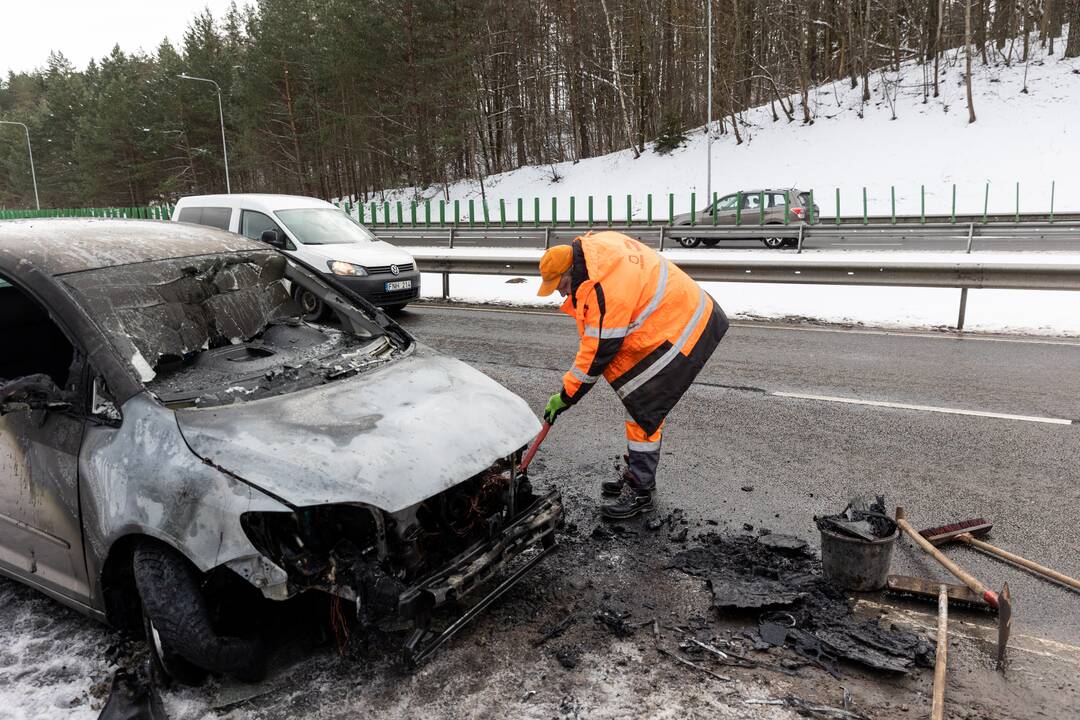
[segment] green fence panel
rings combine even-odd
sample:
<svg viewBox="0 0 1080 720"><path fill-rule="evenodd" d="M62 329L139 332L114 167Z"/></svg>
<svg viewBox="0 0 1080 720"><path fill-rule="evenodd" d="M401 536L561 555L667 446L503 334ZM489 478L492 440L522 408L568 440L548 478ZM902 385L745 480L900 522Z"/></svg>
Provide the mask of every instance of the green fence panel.
<svg viewBox="0 0 1080 720"><path fill-rule="evenodd" d="M840 193L840 189L836 187L835 192L835 224L840 226L841 218Z"/></svg>
<svg viewBox="0 0 1080 720"><path fill-rule="evenodd" d="M517 216L517 223L518 227L521 227L523 222L523 199L519 197L516 202Z"/></svg>
<svg viewBox="0 0 1080 720"><path fill-rule="evenodd" d="M690 192L690 222L691 226L696 225L696 196L695 192Z"/></svg>
<svg viewBox="0 0 1080 720"><path fill-rule="evenodd" d="M713 226L717 225L718 220L717 209L717 193L714 191L712 194L710 209L710 212Z"/></svg>
<svg viewBox="0 0 1080 720"><path fill-rule="evenodd" d="M736 207L736 226L741 226L741 220L742 200L743 198L741 190L737 192Z"/></svg>
<svg viewBox="0 0 1080 720"><path fill-rule="evenodd" d="M430 199L425 199L424 204L424 219L425 227L430 227L431 223L431 203Z"/></svg>
<svg viewBox="0 0 1080 720"><path fill-rule="evenodd" d="M790 200L789 193L785 192L784 195L785 210L784 219L784 224L789 226L790 220ZM715 212L714 217L715 219Z"/></svg>
<svg viewBox="0 0 1080 720"><path fill-rule="evenodd" d="M505 228L506 224L506 218L505 203L504 199L500 198L499 203L500 227Z"/></svg>
<svg viewBox="0 0 1080 720"><path fill-rule="evenodd" d="M365 223L365 203L358 203L357 207L358 213L358 221L361 225Z"/></svg>
<svg viewBox="0 0 1080 720"><path fill-rule="evenodd" d="M612 195L606 195L607 217L607 223L610 227L613 223L613 200Z"/></svg>
<svg viewBox="0 0 1080 720"><path fill-rule="evenodd" d="M534 206L533 210L534 220L534 227L539 227L540 221L540 200L538 197L534 197Z"/></svg>
<svg viewBox="0 0 1080 720"><path fill-rule="evenodd" d="M674 217L674 194L669 192L668 215L667 224L670 226Z"/></svg>
<svg viewBox="0 0 1080 720"><path fill-rule="evenodd" d="M445 200L439 199L438 209L439 221L440 226L446 226L446 204Z"/></svg>
<svg viewBox="0 0 1080 720"><path fill-rule="evenodd" d="M814 197L813 191L812 189L808 191L808 201L809 206L808 210L809 220L809 224L814 225L817 214L815 210Z"/></svg>
<svg viewBox="0 0 1080 720"><path fill-rule="evenodd" d="M552 226L555 226L557 222L557 198L553 196L551 203L551 217L550 221Z"/></svg>
<svg viewBox="0 0 1080 720"><path fill-rule="evenodd" d="M627 194L626 203L626 225L632 225L632 194Z"/></svg>
<svg viewBox="0 0 1080 720"><path fill-rule="evenodd" d="M862 189L863 211L863 223L864 225L868 224L868 205L867 188L864 186Z"/></svg>
<svg viewBox="0 0 1080 720"><path fill-rule="evenodd" d="M569 199L569 223L570 227L575 227L575 198L572 194Z"/></svg>
<svg viewBox="0 0 1080 720"><path fill-rule="evenodd" d="M475 204L473 198L469 198L468 205L468 214L469 222L468 220L469 227L474 227L475 209Z"/></svg>
<svg viewBox="0 0 1080 720"><path fill-rule="evenodd" d="M765 201L764 192L759 192L759 226L763 226L765 217Z"/></svg>
<svg viewBox="0 0 1080 720"><path fill-rule="evenodd" d="M391 220L390 202L384 200L383 205L383 221L384 227L390 227L392 218Z"/></svg>
<svg viewBox="0 0 1080 720"><path fill-rule="evenodd" d="M653 197L651 193L649 193L646 198L647 204L647 224L652 227L653 221Z"/></svg>
<svg viewBox="0 0 1080 720"><path fill-rule="evenodd" d="M453 217L453 224L456 228L460 221L460 203L459 199L455 199L453 207L454 208Z"/></svg>
<svg viewBox="0 0 1080 720"><path fill-rule="evenodd" d="M490 224L489 211L489 206L485 199L481 199L481 206L483 217L483 221L486 228Z"/></svg>
<svg viewBox="0 0 1080 720"><path fill-rule="evenodd" d="M587 222L589 229L593 226L593 196L588 194L587 199Z"/></svg>

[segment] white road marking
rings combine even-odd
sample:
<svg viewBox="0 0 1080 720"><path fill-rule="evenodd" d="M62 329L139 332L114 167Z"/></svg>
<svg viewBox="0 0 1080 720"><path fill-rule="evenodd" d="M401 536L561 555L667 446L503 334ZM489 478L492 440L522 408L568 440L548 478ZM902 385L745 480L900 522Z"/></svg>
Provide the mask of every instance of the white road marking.
<svg viewBox="0 0 1080 720"><path fill-rule="evenodd" d="M971 416L1060 425L1074 425L1074 420L1056 418L1021 415L923 405L832 396L825 396L799 393L777 392L772 392L771 395L779 397L869 406Z"/></svg>

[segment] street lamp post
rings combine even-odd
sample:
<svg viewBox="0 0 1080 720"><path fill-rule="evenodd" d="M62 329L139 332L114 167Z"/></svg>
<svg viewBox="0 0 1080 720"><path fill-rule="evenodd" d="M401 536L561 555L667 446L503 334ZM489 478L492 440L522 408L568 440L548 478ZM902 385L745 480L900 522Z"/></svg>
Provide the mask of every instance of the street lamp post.
<svg viewBox="0 0 1080 720"><path fill-rule="evenodd" d="M705 202L708 208L712 202L711 183L711 155L712 133L712 74L713 70L712 55L712 0L706 0L707 12L708 40L707 61L708 65L707 76L707 122L706 126L707 142L707 186Z"/></svg>
<svg viewBox="0 0 1080 720"><path fill-rule="evenodd" d="M40 210L40 205L36 180L36 174L33 159L29 133L27 126L20 122L0 120L0 124L17 125L23 127L26 137L34 191L36 209Z"/></svg>
<svg viewBox="0 0 1080 720"><path fill-rule="evenodd" d="M221 89L218 83L211 79L196 77L185 74L181 74L176 77L183 79L210 83L215 86L217 93L217 97L219 109L219 115L223 148L223 152L226 180L226 189L228 194L231 194L231 186L230 181L226 140L221 95Z"/></svg>

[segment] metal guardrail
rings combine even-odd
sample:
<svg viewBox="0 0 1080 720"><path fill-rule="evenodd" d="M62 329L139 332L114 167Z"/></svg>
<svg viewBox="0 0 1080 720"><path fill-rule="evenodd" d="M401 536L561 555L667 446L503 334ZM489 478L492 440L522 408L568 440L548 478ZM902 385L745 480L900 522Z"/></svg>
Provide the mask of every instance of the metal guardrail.
<svg viewBox="0 0 1080 720"><path fill-rule="evenodd" d="M461 243L470 244L489 242L511 243L539 247L569 242L588 231L617 230L662 251L686 237L707 241L744 240L760 242L764 238L781 238L800 250L808 243L874 242L879 243L918 241L940 244L960 243L968 251L978 248L981 241L991 241L999 247L1003 242L1014 241L1018 243L1042 240L1080 243L1080 222L1001 222L997 223L907 223L847 224L835 225L779 224L731 226L650 226L640 225L620 226L513 228L443 226L426 228L370 228L380 239L401 244L434 243L451 247Z"/></svg>
<svg viewBox="0 0 1080 720"><path fill-rule="evenodd" d="M1055 264L1045 263L983 262L967 256L962 260L924 261L896 260L895 256L879 260L816 260L810 257L786 255L773 260L749 260L709 257L671 260L696 280L710 282L736 282L955 288L962 290L956 330L963 330L966 309L967 291L971 289L1018 289L1080 291L1080 263ZM420 272L443 274L442 296L449 299L449 276L455 274L537 276L539 256L510 255L494 253L479 255L451 255L444 252L414 253Z"/></svg>

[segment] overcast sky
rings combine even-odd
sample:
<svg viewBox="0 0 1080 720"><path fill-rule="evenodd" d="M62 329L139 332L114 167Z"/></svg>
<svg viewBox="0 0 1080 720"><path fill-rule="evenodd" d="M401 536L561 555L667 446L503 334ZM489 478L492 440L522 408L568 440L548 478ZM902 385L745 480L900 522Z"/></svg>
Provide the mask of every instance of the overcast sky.
<svg viewBox="0 0 1080 720"><path fill-rule="evenodd" d="M25 71L44 66L51 50L60 51L80 69L84 69L89 60L107 55L116 43L127 53L141 49L152 53L165 37L178 44L191 19L205 8L209 8L215 17L221 19L232 0L3 0L2 23L0 27L0 76L6 78L9 71ZM237 5L249 4L248 0L238 0Z"/></svg>

